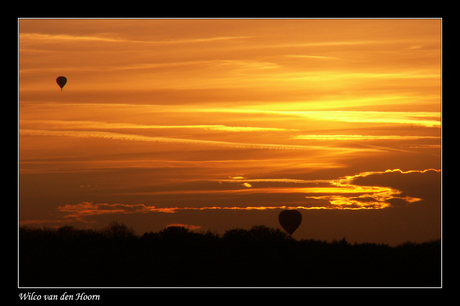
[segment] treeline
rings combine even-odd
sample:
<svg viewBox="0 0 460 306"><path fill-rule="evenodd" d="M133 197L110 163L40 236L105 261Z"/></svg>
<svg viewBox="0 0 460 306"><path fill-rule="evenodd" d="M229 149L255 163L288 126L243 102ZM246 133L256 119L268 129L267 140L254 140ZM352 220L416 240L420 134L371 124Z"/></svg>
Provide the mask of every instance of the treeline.
<svg viewBox="0 0 460 306"><path fill-rule="evenodd" d="M159 232L151 232L138 236L124 224L114 222L102 230L84 230L66 226L56 229L34 229L21 227L19 231L19 283L21 287L197 287L379 287L438 287L441 283L441 246L439 240L419 244L407 243L394 247L382 244L364 243L348 243L346 239L330 242L315 240L294 240L281 231L263 226L254 226L251 230L237 229L228 230L221 236L211 232L197 233L182 227L169 227Z"/></svg>

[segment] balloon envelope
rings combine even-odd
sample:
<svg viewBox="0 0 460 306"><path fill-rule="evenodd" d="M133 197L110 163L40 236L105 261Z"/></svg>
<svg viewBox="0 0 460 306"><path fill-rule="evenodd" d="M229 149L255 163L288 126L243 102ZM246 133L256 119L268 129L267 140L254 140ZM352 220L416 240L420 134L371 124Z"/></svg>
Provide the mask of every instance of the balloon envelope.
<svg viewBox="0 0 460 306"><path fill-rule="evenodd" d="M62 76L58 76L60 77L57 77L56 81L59 86L60 86L62 92L62 89L65 85L67 81L66 77Z"/></svg>
<svg viewBox="0 0 460 306"><path fill-rule="evenodd" d="M283 210L279 215L279 222L285 231L291 235L298 228L301 223L302 219L302 216L300 212L296 210Z"/></svg>

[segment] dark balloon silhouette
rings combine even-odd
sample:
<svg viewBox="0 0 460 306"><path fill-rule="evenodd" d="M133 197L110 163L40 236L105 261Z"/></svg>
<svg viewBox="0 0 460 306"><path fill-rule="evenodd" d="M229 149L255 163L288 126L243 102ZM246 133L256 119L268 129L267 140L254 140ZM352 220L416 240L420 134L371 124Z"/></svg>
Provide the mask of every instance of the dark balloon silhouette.
<svg viewBox="0 0 460 306"><path fill-rule="evenodd" d="M61 92L63 88L67 82L67 78L63 76L58 76L60 77L57 77L56 81L59 86L60 86L61 90Z"/></svg>
<svg viewBox="0 0 460 306"><path fill-rule="evenodd" d="M279 215L279 222L285 231L291 235L292 235L294 231L298 228L301 223L302 219L302 216L300 212L296 210L283 210Z"/></svg>

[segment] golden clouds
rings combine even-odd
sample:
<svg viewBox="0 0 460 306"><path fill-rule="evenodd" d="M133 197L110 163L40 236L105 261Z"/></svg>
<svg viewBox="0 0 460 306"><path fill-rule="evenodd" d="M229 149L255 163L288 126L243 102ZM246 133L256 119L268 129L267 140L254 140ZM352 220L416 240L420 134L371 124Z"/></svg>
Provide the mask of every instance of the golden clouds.
<svg viewBox="0 0 460 306"><path fill-rule="evenodd" d="M272 115L286 116L301 117L315 120L334 121L356 123L379 123L415 125L419 125L429 127L440 127L441 123L440 113L434 112L403 112L359 111L316 111L312 110L308 111L295 111L273 110L240 109L231 110L229 109L217 109L216 112L243 113L256 113Z"/></svg>
<svg viewBox="0 0 460 306"><path fill-rule="evenodd" d="M289 195L303 193L305 200L303 205L251 206L201 206L157 207L152 205L138 204L117 204L84 202L73 205L68 204L58 207L58 211L65 214L63 218L69 218L84 221L84 217L107 214L160 213L173 213L190 210L200 211L207 210L258 210L291 209L315 210L319 209L330 210L358 210L381 209L392 207L395 200L404 202L408 205L423 200L407 194L407 191L385 186L355 184L355 180L372 176L378 180L382 179L382 185L386 184L383 176L393 173L401 175L413 174L436 173L441 171L436 169L413 170L405 171L398 169L389 169L384 171L369 171L330 180L300 180L278 179L249 179L241 176L233 177L228 180L220 180L229 183L234 183L246 187L246 189L200 190L181 190L150 192L149 195L194 195L198 194L205 195L239 194L244 196L246 194L285 194L285 198L288 202ZM305 185L300 187L261 187L254 188L248 181L253 183L291 183ZM306 187L311 184L315 187Z"/></svg>
<svg viewBox="0 0 460 306"><path fill-rule="evenodd" d="M117 84L117 89L190 88L248 89L255 93L270 92L272 97L286 100L286 94L296 92L295 97L310 96L313 92L323 100L325 92L338 94L345 89L347 96L355 90L363 92L378 86L380 91L395 86L394 81L413 79L430 84L440 77L439 63L440 29L440 20L379 20L213 20L38 20L20 20L21 72L42 72L60 69L73 76L73 82L81 88L90 88L89 80L108 90L110 84ZM33 62L28 52L42 53L53 52L52 56L42 54ZM410 88L421 89L420 85L412 83ZM406 87L405 95L415 93ZM76 52L85 51L84 58Z"/></svg>
<svg viewBox="0 0 460 306"><path fill-rule="evenodd" d="M395 135L298 135L293 137L293 139L316 140L336 141L359 140L408 140L429 139L440 139L440 136L417 136Z"/></svg>
<svg viewBox="0 0 460 306"><path fill-rule="evenodd" d="M221 146L235 148L241 148L275 150L308 150L315 149L338 150L343 150L339 148L325 148L318 146L312 146L281 144L244 143L205 140L201 140L177 138L156 137L152 137L140 135L116 133L109 132L89 131L81 132L83 131L60 131L38 130L20 129L20 135L25 136L51 136L66 137L89 138L98 138L118 140L138 141L145 142L176 143L194 145ZM345 151L351 150L360 151L379 151L375 149L350 149L344 148Z"/></svg>
<svg viewBox="0 0 460 306"><path fill-rule="evenodd" d="M215 131L242 132L260 132L281 131L285 131L286 129L279 128L261 127L228 126L222 125L144 125L129 123L113 123L89 121L75 121L53 120L21 120L21 126L33 125L35 128L42 129L105 129L179 129L201 129Z"/></svg>

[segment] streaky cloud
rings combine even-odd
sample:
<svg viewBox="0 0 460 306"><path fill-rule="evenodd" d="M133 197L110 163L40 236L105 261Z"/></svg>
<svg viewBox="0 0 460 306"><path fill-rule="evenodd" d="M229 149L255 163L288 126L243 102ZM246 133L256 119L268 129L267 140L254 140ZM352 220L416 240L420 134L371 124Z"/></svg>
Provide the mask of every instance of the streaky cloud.
<svg viewBox="0 0 460 306"><path fill-rule="evenodd" d="M264 110L247 107L245 108L212 108L202 109L190 108L186 111L195 112L210 112L233 113L264 114L268 115L301 117L315 120L336 121L358 123L384 123L397 124L414 125L430 127L441 127L441 114L438 112L395 112L373 111L358 111L310 110L290 111L271 109L273 110Z"/></svg>
<svg viewBox="0 0 460 306"><path fill-rule="evenodd" d="M354 179L372 175L398 172L402 174L417 173L425 173L429 171L441 172L440 169L409 170L405 171L398 169L390 169L383 171L368 171L331 180L293 180L279 179L253 180L242 177L237 177L228 181L240 182L265 181L309 183L315 182L330 183L321 187L296 187L274 188L252 188L251 184L242 185L248 188L233 190L180 190L139 193L134 194L148 194L155 195L182 194L186 195L199 194L228 194L281 193L289 194L298 193L304 193L306 199L322 200L312 205L292 205L258 206L209 206L159 207L151 205L141 204L103 203L83 202L76 204L68 204L58 207L58 211L65 214L64 218L86 222L84 218L90 216L111 214L156 213L175 213L179 211L193 210L197 211L212 210L271 210L275 209L334 210L359 210L384 209L392 206L391 200L398 199L404 201L409 204L421 201L421 198L404 195L402 191L390 187L376 186L366 186L353 184ZM38 224L39 220L29 221Z"/></svg>
<svg viewBox="0 0 460 306"><path fill-rule="evenodd" d="M193 207L162 207L150 206L143 204L124 204L116 203L114 204L104 203L83 202L74 205L68 204L58 207L58 211L65 213L64 219L74 219L80 221L84 221L84 218L90 216L110 214L122 214L145 213L175 213L179 211L192 210L200 211L211 210L263 210L286 209L303 209L307 210L312 209L338 209L333 207L323 206L305 207L307 206L288 206L284 205L274 206L215 206Z"/></svg>
<svg viewBox="0 0 460 306"><path fill-rule="evenodd" d="M55 120L22 120L20 124L30 124L45 128L46 129L199 129L219 131L240 132L254 132L277 131L296 131L298 130L280 128L264 127L238 126L216 125L151 125L128 123L114 123L94 121L77 121Z"/></svg>
<svg viewBox="0 0 460 306"><path fill-rule="evenodd" d="M29 33L21 33L19 37L21 40L50 41L88 41L92 42L96 41L100 42L117 43L128 43L151 44L174 44L197 43L220 41L235 40L248 39L253 37L247 36L228 36L216 37L200 38L182 39L160 40L139 40L127 39L116 36L88 35L80 35L58 34Z"/></svg>
<svg viewBox="0 0 460 306"><path fill-rule="evenodd" d="M353 140L407 140L430 139L440 139L440 136L418 136L396 135L348 135L300 135L292 136L291 139L312 140L332 140L336 141L338 140L342 141Z"/></svg>
<svg viewBox="0 0 460 306"><path fill-rule="evenodd" d="M89 138L98 138L118 140L151 142L170 143L175 143L195 145L202 145L226 147L245 149L287 150L330 150L346 152L349 151L353 152L360 151L382 152L382 150L374 149L364 149L337 147L314 146L298 145L276 144L246 143L206 140L200 140L179 138L155 137L132 134L115 133L111 132L89 131L78 131L68 130L64 131L60 130L42 130L20 129L19 134L23 136L53 136L66 137Z"/></svg>

